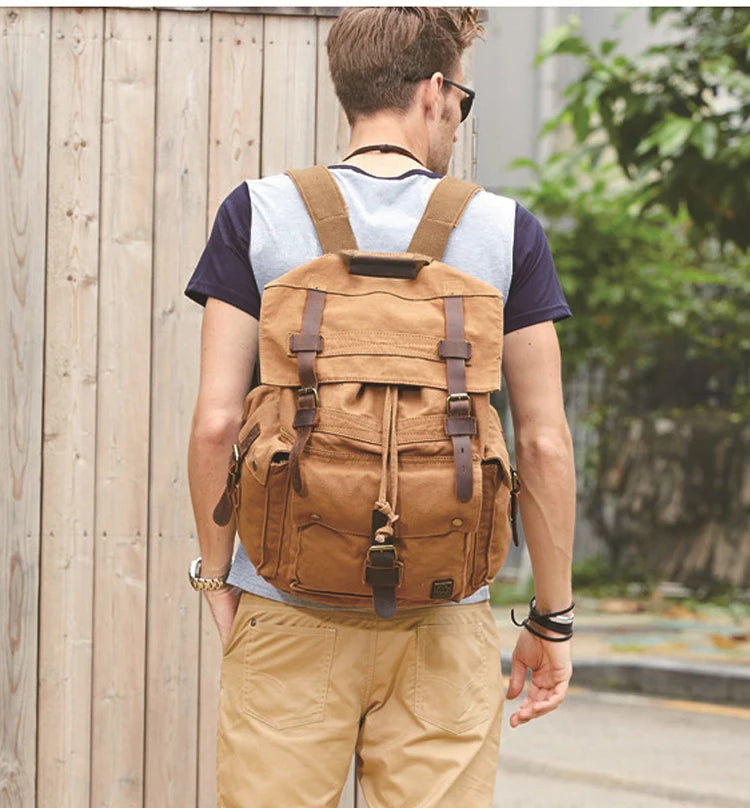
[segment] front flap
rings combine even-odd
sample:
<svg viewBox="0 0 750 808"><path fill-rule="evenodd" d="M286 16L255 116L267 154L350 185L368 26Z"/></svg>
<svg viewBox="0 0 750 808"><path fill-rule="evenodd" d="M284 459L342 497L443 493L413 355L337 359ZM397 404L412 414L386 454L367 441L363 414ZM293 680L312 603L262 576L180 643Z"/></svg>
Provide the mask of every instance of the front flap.
<svg viewBox="0 0 750 808"><path fill-rule="evenodd" d="M416 278L388 278L350 274L343 258L338 255L327 255L287 273L264 288L260 324L260 361L263 384L294 387L300 385L297 356L290 349L292 336L301 330L308 288L326 292L320 331L322 349L315 357L315 370L319 384L352 381L446 388L446 365L439 355L439 343L446 338L445 297L463 297L465 340L471 343L471 358L466 364L467 392L489 392L499 389L502 348L503 310L501 294L494 287L437 261L422 266Z"/></svg>

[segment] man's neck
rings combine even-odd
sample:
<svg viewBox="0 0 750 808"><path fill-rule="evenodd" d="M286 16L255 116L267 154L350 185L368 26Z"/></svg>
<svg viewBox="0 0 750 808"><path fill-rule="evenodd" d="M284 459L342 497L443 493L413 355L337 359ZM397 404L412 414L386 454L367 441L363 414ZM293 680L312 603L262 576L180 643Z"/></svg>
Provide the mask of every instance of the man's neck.
<svg viewBox="0 0 750 808"><path fill-rule="evenodd" d="M420 161L425 162L427 158L427 142L424 136L419 136L408 117L395 115L391 113L380 113L358 121L353 125L347 154L365 146L380 144L387 144L399 146L409 151ZM378 176L398 176L410 170L423 168L418 162L402 154L387 152L372 151L349 158L346 164L357 166L368 173Z"/></svg>

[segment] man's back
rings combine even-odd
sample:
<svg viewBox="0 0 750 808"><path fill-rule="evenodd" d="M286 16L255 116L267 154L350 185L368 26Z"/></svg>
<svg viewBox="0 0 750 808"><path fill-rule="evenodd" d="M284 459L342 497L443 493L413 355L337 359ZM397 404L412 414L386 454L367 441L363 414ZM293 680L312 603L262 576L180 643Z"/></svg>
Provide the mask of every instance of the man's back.
<svg viewBox="0 0 750 808"><path fill-rule="evenodd" d="M283 603L275 589L264 589L241 551L232 562L235 522L217 525L211 517L226 482L226 460L237 437L258 351L258 321L263 285L319 254L320 246L289 179L274 177L243 184L225 200L187 293L205 306L201 346L201 379L190 438L188 468L201 555L191 566L191 584L204 593L224 645L218 741L218 795L221 808L294 806L304 808L336 807L353 752L369 808L490 808L495 778L503 700L497 632L484 588L473 594L480 602L403 609L387 620L368 610L310 607L306 602ZM572 447L563 409L559 349L553 321L569 316L543 232L535 218L511 201L481 193L469 206L449 242L444 261L497 287L504 297L503 367L513 416L516 455L522 488L520 505L537 593L515 647L508 697L520 695L527 667L533 672L526 698L509 719L513 727L551 711L562 701L571 672L569 643L573 620L570 581L575 494ZM352 128L348 154L335 169L361 250L405 250L437 177L447 173L457 129L470 113L475 91L465 86L460 56L480 32L476 10L435 7L353 7L345 9L330 30L327 43L332 80Z"/></svg>

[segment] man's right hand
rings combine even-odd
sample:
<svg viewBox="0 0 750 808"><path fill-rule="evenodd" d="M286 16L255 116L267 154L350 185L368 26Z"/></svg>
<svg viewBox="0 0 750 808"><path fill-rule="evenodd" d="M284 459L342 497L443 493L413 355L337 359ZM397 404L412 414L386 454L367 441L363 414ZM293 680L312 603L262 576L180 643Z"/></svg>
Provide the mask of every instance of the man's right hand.
<svg viewBox="0 0 750 808"><path fill-rule="evenodd" d="M218 590L204 591L204 596L208 602L214 620L219 632L222 648L226 649L238 606L242 590L237 587L228 587Z"/></svg>

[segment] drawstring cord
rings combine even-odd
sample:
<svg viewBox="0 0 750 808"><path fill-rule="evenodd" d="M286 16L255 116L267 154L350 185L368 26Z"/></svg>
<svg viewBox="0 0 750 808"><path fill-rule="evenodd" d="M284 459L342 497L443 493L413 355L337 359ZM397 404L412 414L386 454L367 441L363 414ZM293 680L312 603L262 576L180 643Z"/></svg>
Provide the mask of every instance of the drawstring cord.
<svg viewBox="0 0 750 808"><path fill-rule="evenodd" d="M378 498L374 507L387 518L387 523L376 531L374 539L377 543L391 543L394 535L394 524L399 518L396 512L398 489L398 450L397 427L397 405L398 391L397 387L388 386L385 392L382 427L381 480ZM392 502L387 502L388 488L389 486ZM388 485L390 475L390 486Z"/></svg>

